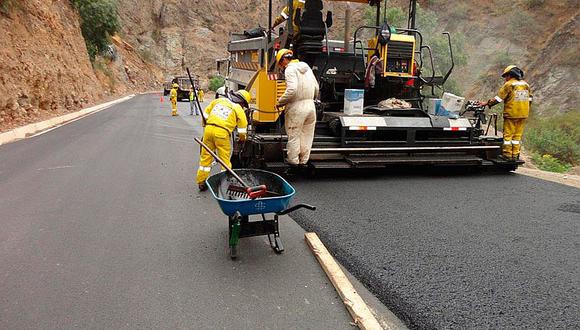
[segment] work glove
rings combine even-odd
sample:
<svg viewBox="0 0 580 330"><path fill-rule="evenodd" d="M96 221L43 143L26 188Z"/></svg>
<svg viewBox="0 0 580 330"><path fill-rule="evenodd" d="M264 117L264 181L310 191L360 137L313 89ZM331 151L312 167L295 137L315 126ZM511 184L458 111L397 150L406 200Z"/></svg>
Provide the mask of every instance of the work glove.
<svg viewBox="0 0 580 330"><path fill-rule="evenodd" d="M238 137L238 142L245 142L247 137L247 134L239 134Z"/></svg>

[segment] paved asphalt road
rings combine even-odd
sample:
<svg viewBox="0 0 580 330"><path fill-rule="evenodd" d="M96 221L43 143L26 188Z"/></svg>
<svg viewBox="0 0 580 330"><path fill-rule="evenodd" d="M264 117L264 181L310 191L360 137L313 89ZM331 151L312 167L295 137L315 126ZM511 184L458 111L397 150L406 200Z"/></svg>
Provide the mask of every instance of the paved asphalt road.
<svg viewBox="0 0 580 330"><path fill-rule="evenodd" d="M580 190L574 188L515 174L424 173L423 169L410 172L372 174L338 178L331 176L297 180L293 183L303 201L313 201L319 207L315 216L297 212L292 216L307 230L316 231L335 256L411 328L440 329L580 329Z"/></svg>
<svg viewBox="0 0 580 330"><path fill-rule="evenodd" d="M194 179L199 148L193 145L192 138L200 135L199 117L188 116L188 103L179 103L181 117L169 117L169 103L160 104L157 95L140 95L126 102L42 135L0 147L0 329L148 329L203 329L207 328L248 329L280 328L351 329L349 315L304 241L302 228L289 218L283 219L281 229L286 251L283 255L275 255L263 237L242 240L239 260L234 262L227 257L227 220L208 193L198 194ZM388 318L389 313L362 285L360 291L374 306L379 316Z"/></svg>
<svg viewBox="0 0 580 330"><path fill-rule="evenodd" d="M283 221L282 235L288 252L281 256L273 254L262 237L243 241L240 261L232 262L226 256L226 221L209 195L197 193L192 179L198 150L190 140L201 132L196 117L169 118L169 109L153 95L142 95L115 107L37 137L0 147L0 329L53 328L297 328L330 329L351 328L346 311L303 241L303 230L293 221ZM319 206L316 213L297 212L293 216L305 229L316 231L338 259L406 323L415 328L497 329L502 328L579 328L580 248L580 190L517 175L414 173L327 176L292 180L298 191L297 201L307 201ZM367 291L358 289L380 316L389 316ZM180 113L186 114L187 103L180 103Z"/></svg>

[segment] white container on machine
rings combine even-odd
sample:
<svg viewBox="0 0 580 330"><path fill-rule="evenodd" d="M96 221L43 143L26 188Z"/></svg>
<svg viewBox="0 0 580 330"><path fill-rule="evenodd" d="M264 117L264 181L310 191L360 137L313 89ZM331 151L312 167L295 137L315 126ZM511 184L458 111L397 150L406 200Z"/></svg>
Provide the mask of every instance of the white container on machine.
<svg viewBox="0 0 580 330"><path fill-rule="evenodd" d="M362 115L364 106L364 90L360 89L345 89L344 100L344 113L347 115Z"/></svg>
<svg viewBox="0 0 580 330"><path fill-rule="evenodd" d="M459 113L461 110L465 102L465 98L463 97L458 96L451 93L444 93L443 96L441 104L446 111L452 112Z"/></svg>

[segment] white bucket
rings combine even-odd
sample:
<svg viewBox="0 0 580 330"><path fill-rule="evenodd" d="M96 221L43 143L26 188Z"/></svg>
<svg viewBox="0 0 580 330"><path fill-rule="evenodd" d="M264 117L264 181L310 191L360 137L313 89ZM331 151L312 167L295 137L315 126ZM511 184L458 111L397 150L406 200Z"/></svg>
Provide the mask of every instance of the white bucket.
<svg viewBox="0 0 580 330"><path fill-rule="evenodd" d="M344 113L347 115L362 115L364 106L364 89L345 89L344 100Z"/></svg>
<svg viewBox="0 0 580 330"><path fill-rule="evenodd" d="M441 105L443 106L443 108L450 112L454 112L459 113L461 110L465 102L465 98L463 97L458 96L451 93L444 93Z"/></svg>

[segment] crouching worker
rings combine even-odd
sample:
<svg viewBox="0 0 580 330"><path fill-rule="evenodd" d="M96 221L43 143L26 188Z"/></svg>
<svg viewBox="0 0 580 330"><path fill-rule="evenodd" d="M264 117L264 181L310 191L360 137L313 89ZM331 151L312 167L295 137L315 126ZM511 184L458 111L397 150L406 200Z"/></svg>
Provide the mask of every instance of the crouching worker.
<svg viewBox="0 0 580 330"><path fill-rule="evenodd" d="M504 142L502 150L502 159L511 161L519 159L521 146L521 142L526 120L528 118L532 101L532 94L529 84L523 80L524 76L524 72L515 65L510 65L503 71L502 76L506 81L494 98L480 104L490 108L499 103L504 103L503 118L504 118L503 133Z"/></svg>
<svg viewBox="0 0 580 330"><path fill-rule="evenodd" d="M251 97L250 93L244 90L234 92L230 92L227 98L220 98L212 101L202 114L205 117L203 141L211 150L215 150L219 158L231 168L230 156L231 152L230 137L234 129L237 127L240 141L245 141L246 137L248 124L244 109L248 107ZM212 156L202 147L199 168L197 172L197 183L200 191L204 191L208 188L205 181L209 177L213 160Z"/></svg>

